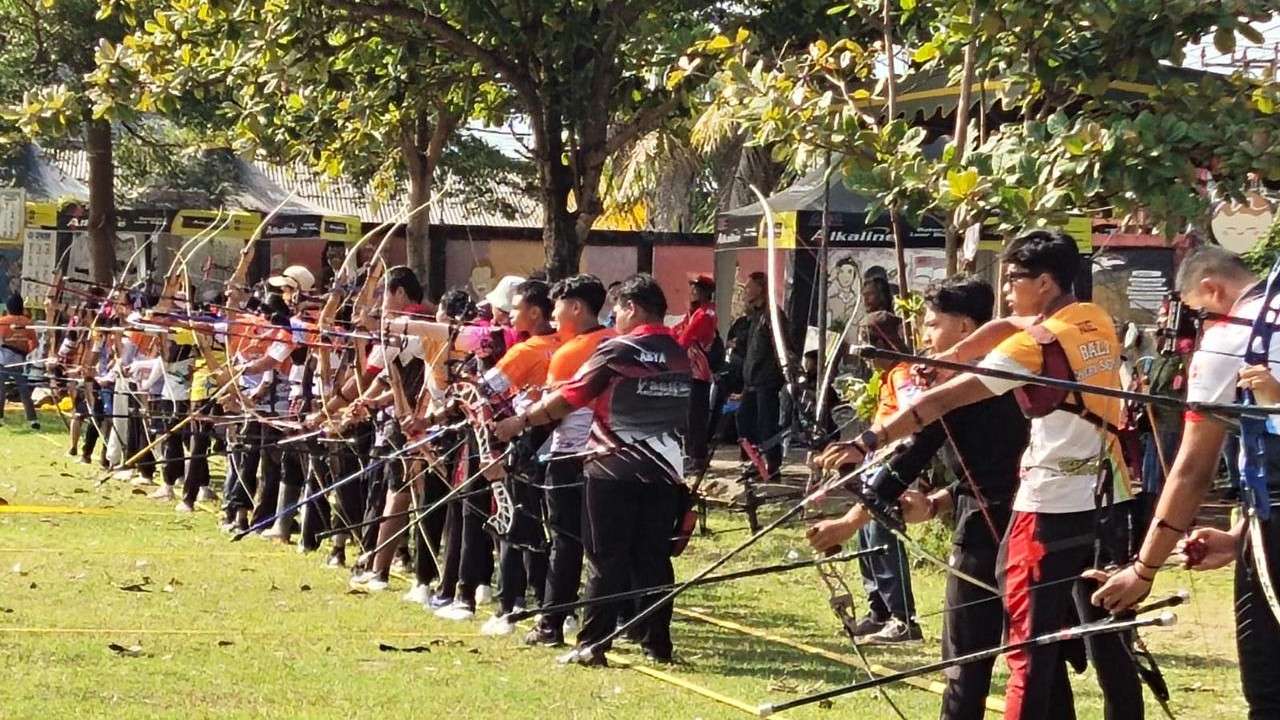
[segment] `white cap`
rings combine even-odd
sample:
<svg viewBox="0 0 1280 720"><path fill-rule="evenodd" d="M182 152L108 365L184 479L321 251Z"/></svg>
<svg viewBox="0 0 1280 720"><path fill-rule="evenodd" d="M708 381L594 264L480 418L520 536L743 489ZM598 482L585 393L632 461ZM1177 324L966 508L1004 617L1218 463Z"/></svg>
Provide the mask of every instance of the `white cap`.
<svg viewBox="0 0 1280 720"><path fill-rule="evenodd" d="M525 282L525 278L513 275L509 275L501 278L494 289L489 292L484 298L485 302L495 309L508 313L512 312L514 308L514 298L518 287Z"/></svg>
<svg viewBox="0 0 1280 720"><path fill-rule="evenodd" d="M275 287L289 287L304 292L308 292L315 286L315 278L311 271L300 265L291 265L284 269L279 275L268 278L268 284Z"/></svg>

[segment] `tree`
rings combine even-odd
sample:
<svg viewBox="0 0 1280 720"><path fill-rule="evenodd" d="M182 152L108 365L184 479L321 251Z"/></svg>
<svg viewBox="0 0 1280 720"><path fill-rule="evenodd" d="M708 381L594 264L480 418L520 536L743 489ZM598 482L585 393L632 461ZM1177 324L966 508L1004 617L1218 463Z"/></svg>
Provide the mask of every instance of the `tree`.
<svg viewBox="0 0 1280 720"><path fill-rule="evenodd" d="M89 229L91 273L96 282L112 283L114 272L115 182L114 137L109 119L95 108L84 78L94 69L96 52L100 44L117 41L125 34L122 24L97 19L97 0L3 0L0 4L0 26L5 34L0 40L0 105L6 106L3 115L11 130L3 136L12 141L20 135L31 139L81 138L89 161Z"/></svg>
<svg viewBox="0 0 1280 720"><path fill-rule="evenodd" d="M375 196L384 200L405 184L411 209L427 205L441 166L464 155L468 170L487 164L489 170L514 171L515 164L475 143L456 142L455 130L462 122L477 116L493 119L503 115L505 96L477 67L388 23L365 21L353 23L347 14L310 1L222 7L219 3L174 3L155 10L120 44L103 53L96 75L101 103L110 105L122 117L158 112L205 130L209 142L284 163L304 162L328 174L371 186ZM422 274L435 294L443 292L443 242L429 243L430 207L409 217L406 235L409 264ZM117 2L108 8L124 17L134 12L134 3ZM212 105L213 113L198 112Z"/></svg>
<svg viewBox="0 0 1280 720"><path fill-rule="evenodd" d="M748 42L722 49L720 103L748 127L754 142L772 144L801 161L819 152L839 152L843 171L856 189L876 199L875 208L898 208L915 222L926 212L944 213L954 239L960 230L978 222L998 233L1011 233L1033 225L1063 221L1068 213L1144 213L1172 232L1201 217L1206 204L1203 178L1212 177L1222 187L1244 190L1249 173L1280 180L1280 117L1273 114L1278 90L1245 77L1189 75L1160 63L1180 64L1186 45L1209 34L1224 48L1237 33L1256 35L1247 23L1268 18L1271 4L1264 1L1173 2L1134 0L1047 4L1028 0L1001 0L978 4L962 0L924 4L902 0L880 22L875 17L882 3L842 5L832 10L862 23L894 24L910 64L899 83L967 65L974 80L998 81L1000 99L1013 118L982 133L966 122L965 152L953 141L939 159L923 157L926 129L885 110L885 45L834 35L779 53L762 53Z"/></svg>

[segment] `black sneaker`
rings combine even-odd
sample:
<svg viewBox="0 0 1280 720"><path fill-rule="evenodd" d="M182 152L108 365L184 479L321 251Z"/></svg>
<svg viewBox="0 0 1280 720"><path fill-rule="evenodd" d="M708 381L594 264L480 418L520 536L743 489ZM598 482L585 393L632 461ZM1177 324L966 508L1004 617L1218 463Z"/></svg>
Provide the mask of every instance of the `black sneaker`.
<svg viewBox="0 0 1280 720"><path fill-rule="evenodd" d="M537 645L549 647L559 647L565 644L562 633L556 631L538 624L533 627L523 638L524 644L532 646Z"/></svg>
<svg viewBox="0 0 1280 720"><path fill-rule="evenodd" d="M873 614L868 614L859 620L855 626L853 633L854 637L863 637L877 633L883 629L888 621L876 619Z"/></svg>
<svg viewBox="0 0 1280 720"><path fill-rule="evenodd" d="M923 638L922 630L916 622L908 623L894 617L879 631L864 638L865 643L878 645L898 644L920 642Z"/></svg>

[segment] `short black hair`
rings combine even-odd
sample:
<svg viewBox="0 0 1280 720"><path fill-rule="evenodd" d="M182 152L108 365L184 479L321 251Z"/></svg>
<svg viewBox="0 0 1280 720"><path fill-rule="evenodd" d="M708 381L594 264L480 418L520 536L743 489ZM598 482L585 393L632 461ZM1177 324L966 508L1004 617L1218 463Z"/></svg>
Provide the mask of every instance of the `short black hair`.
<svg viewBox="0 0 1280 720"><path fill-rule="evenodd" d="M519 296L523 303L537 308L541 310L545 319L550 319L554 304L550 296L550 287L545 281L537 279L529 279L519 284L515 291L515 295Z"/></svg>
<svg viewBox="0 0 1280 720"><path fill-rule="evenodd" d="M274 292L270 292L264 297L261 309L266 316L274 323L283 325L288 323L290 314L288 306L285 301L282 294Z"/></svg>
<svg viewBox="0 0 1280 720"><path fill-rule="evenodd" d="M424 296L423 288L415 272L407 266L400 265L388 269L386 274L387 292L392 293L399 289L403 289L407 297L414 303L422 303Z"/></svg>
<svg viewBox="0 0 1280 720"><path fill-rule="evenodd" d="M903 322L900 317L888 311L881 310L869 313L863 321L867 342L874 347L899 352L909 352L903 331Z"/></svg>
<svg viewBox="0 0 1280 720"><path fill-rule="evenodd" d="M660 285L650 274L639 273L624 280L619 288L618 297L619 302L629 302L641 309L647 314L660 320L665 317L667 309L667 301Z"/></svg>
<svg viewBox="0 0 1280 720"><path fill-rule="evenodd" d="M24 314L24 299L19 293L15 292L10 294L6 301L6 311L11 315L20 315Z"/></svg>
<svg viewBox="0 0 1280 720"><path fill-rule="evenodd" d="M448 290L441 296L440 305L447 317L457 320L466 321L474 318L476 309L470 294L464 289L455 287Z"/></svg>
<svg viewBox="0 0 1280 720"><path fill-rule="evenodd" d="M1179 292L1185 292L1205 278L1211 276L1242 281L1257 280L1256 276L1243 260L1237 255L1219 246L1206 245L1195 249L1185 257L1178 269L1175 286Z"/></svg>
<svg viewBox="0 0 1280 720"><path fill-rule="evenodd" d="M768 282L768 278L767 274L761 271L754 271L748 275L748 280L756 282L763 286L767 286Z"/></svg>
<svg viewBox="0 0 1280 720"><path fill-rule="evenodd" d="M1037 229L1025 233L1014 239L1003 252L1002 262L1015 264L1036 275L1048 273L1064 293L1073 291L1075 277L1079 273L1081 264L1079 251L1075 240L1061 229Z"/></svg>
<svg viewBox="0 0 1280 720"><path fill-rule="evenodd" d="M976 324L981 325L989 321L993 315L995 296L992 286L985 281L971 275L958 275L932 284L926 291L924 298L926 306L935 312L954 315L961 315L972 319Z"/></svg>
<svg viewBox="0 0 1280 720"><path fill-rule="evenodd" d="M566 300L578 300L584 303L593 314L599 314L605 303L607 292L601 280L593 274L582 273L559 280L551 287L550 294L551 301Z"/></svg>

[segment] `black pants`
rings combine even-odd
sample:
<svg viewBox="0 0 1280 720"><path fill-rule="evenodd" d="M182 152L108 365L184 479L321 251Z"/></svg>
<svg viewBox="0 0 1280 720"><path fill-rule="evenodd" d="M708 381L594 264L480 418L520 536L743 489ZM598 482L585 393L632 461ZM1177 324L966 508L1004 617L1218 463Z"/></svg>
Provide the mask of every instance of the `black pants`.
<svg viewBox="0 0 1280 720"><path fill-rule="evenodd" d="M256 446L256 423L247 422L233 430L228 440L228 468L226 481L224 487L224 506L229 520L233 519L237 511L244 510L252 510L257 489L258 467L261 454Z"/></svg>
<svg viewBox="0 0 1280 720"><path fill-rule="evenodd" d="M512 500L513 507L510 529L499 544L499 614L505 614L512 611L517 600L523 599L528 589L532 587L536 604L541 604L544 595L548 564L546 535L543 524L544 492L534 485L545 485L545 466L530 457L525 468L534 468L519 477L511 475L502 481Z"/></svg>
<svg viewBox="0 0 1280 720"><path fill-rule="evenodd" d="M690 394L688 420L685 435L685 453L694 468L701 469L708 460L708 444L711 382L694 380L690 384Z"/></svg>
<svg viewBox="0 0 1280 720"><path fill-rule="evenodd" d="M580 458L552 459L547 468L547 484L553 488L545 492L546 513L550 534L548 569L543 600L547 606L577 601L583 561L582 528L583 505L582 462ZM567 613L545 613L540 620L540 626L559 634Z"/></svg>
<svg viewBox="0 0 1280 720"><path fill-rule="evenodd" d="M77 407L84 407L81 417L85 420L84 437L81 455L84 462L89 462L99 439L102 443L102 456L105 458L110 435L109 434L111 425L106 417L107 413L104 394L109 394L111 390L101 391L96 384L91 382L79 385ZM34 410L28 414L28 420L34 422ZM28 388L26 402L30 402L30 392Z"/></svg>
<svg viewBox="0 0 1280 720"><path fill-rule="evenodd" d="M436 508L427 514L411 516L415 519L414 527L411 531L415 578L418 584L427 585L441 576L440 555L448 511L446 502L446 506ZM444 468L428 469L425 475L424 491L418 502L423 509L433 506L446 495L449 489Z"/></svg>
<svg viewBox="0 0 1280 720"><path fill-rule="evenodd" d="M738 434L758 446L773 438L777 435L780 429L781 409L779 387L769 388L749 388L743 390L737 414ZM781 465L783 450L783 443L777 443L764 452L766 463L771 475L776 474Z"/></svg>
<svg viewBox="0 0 1280 720"><path fill-rule="evenodd" d="M1236 563L1234 588L1239 666L1244 695L1249 708L1249 720L1269 720L1280 717L1280 626L1270 608L1257 573L1251 540ZM1280 575L1277 560L1280 549L1280 522L1274 517L1263 525L1264 542L1273 588Z"/></svg>
<svg viewBox="0 0 1280 720"><path fill-rule="evenodd" d="M214 429L211 421L207 419L193 419L188 426L190 456L187 461L183 481L183 501L189 505L194 505L201 487L207 487L210 483L209 456L213 447ZM205 417L216 414L218 406L214 401L204 400L198 402L194 412Z"/></svg>
<svg viewBox="0 0 1280 720"><path fill-rule="evenodd" d="M671 584L674 580L671 558L672 536L680 502L677 489L670 484L644 483L634 479L604 479L588 477L585 485L586 534L584 541L587 563L586 600L628 590ZM661 657L669 657L673 648L669 630L673 607L668 604L653 614L643 625L638 639L646 651ZM578 636L578 646L592 645L610 634L616 628L617 608L613 602L587 606L583 624ZM651 595L636 601L637 608L645 608L661 595Z"/></svg>
<svg viewBox="0 0 1280 720"><path fill-rule="evenodd" d="M1000 602L987 591L948 573L945 588L945 607L954 609L944 615L942 631L942 659L949 659L999 645L1003 634L1004 614ZM1001 541L1009 523L1011 511L1008 502L987 506L997 534L989 527L975 499L967 495L957 495L955 499L955 527L951 560L952 567L990 585L996 585L996 563ZM944 720L984 720L985 701L989 693L995 657L950 668L945 671L946 682L940 716Z"/></svg>
<svg viewBox="0 0 1280 720"><path fill-rule="evenodd" d="M165 484L171 487L175 486L185 473L190 433L190 423L177 427L187 419L189 411L189 402L161 400L153 404L153 408L159 413L159 436L163 436L161 443L163 458L163 479Z"/></svg>
<svg viewBox="0 0 1280 720"><path fill-rule="evenodd" d="M260 523L276 514L279 489L282 473L282 447L279 443L283 433L268 424L256 421L251 421L248 441L251 445L249 452L257 454L256 477L252 484L256 487L253 506L254 510L252 524Z"/></svg>

